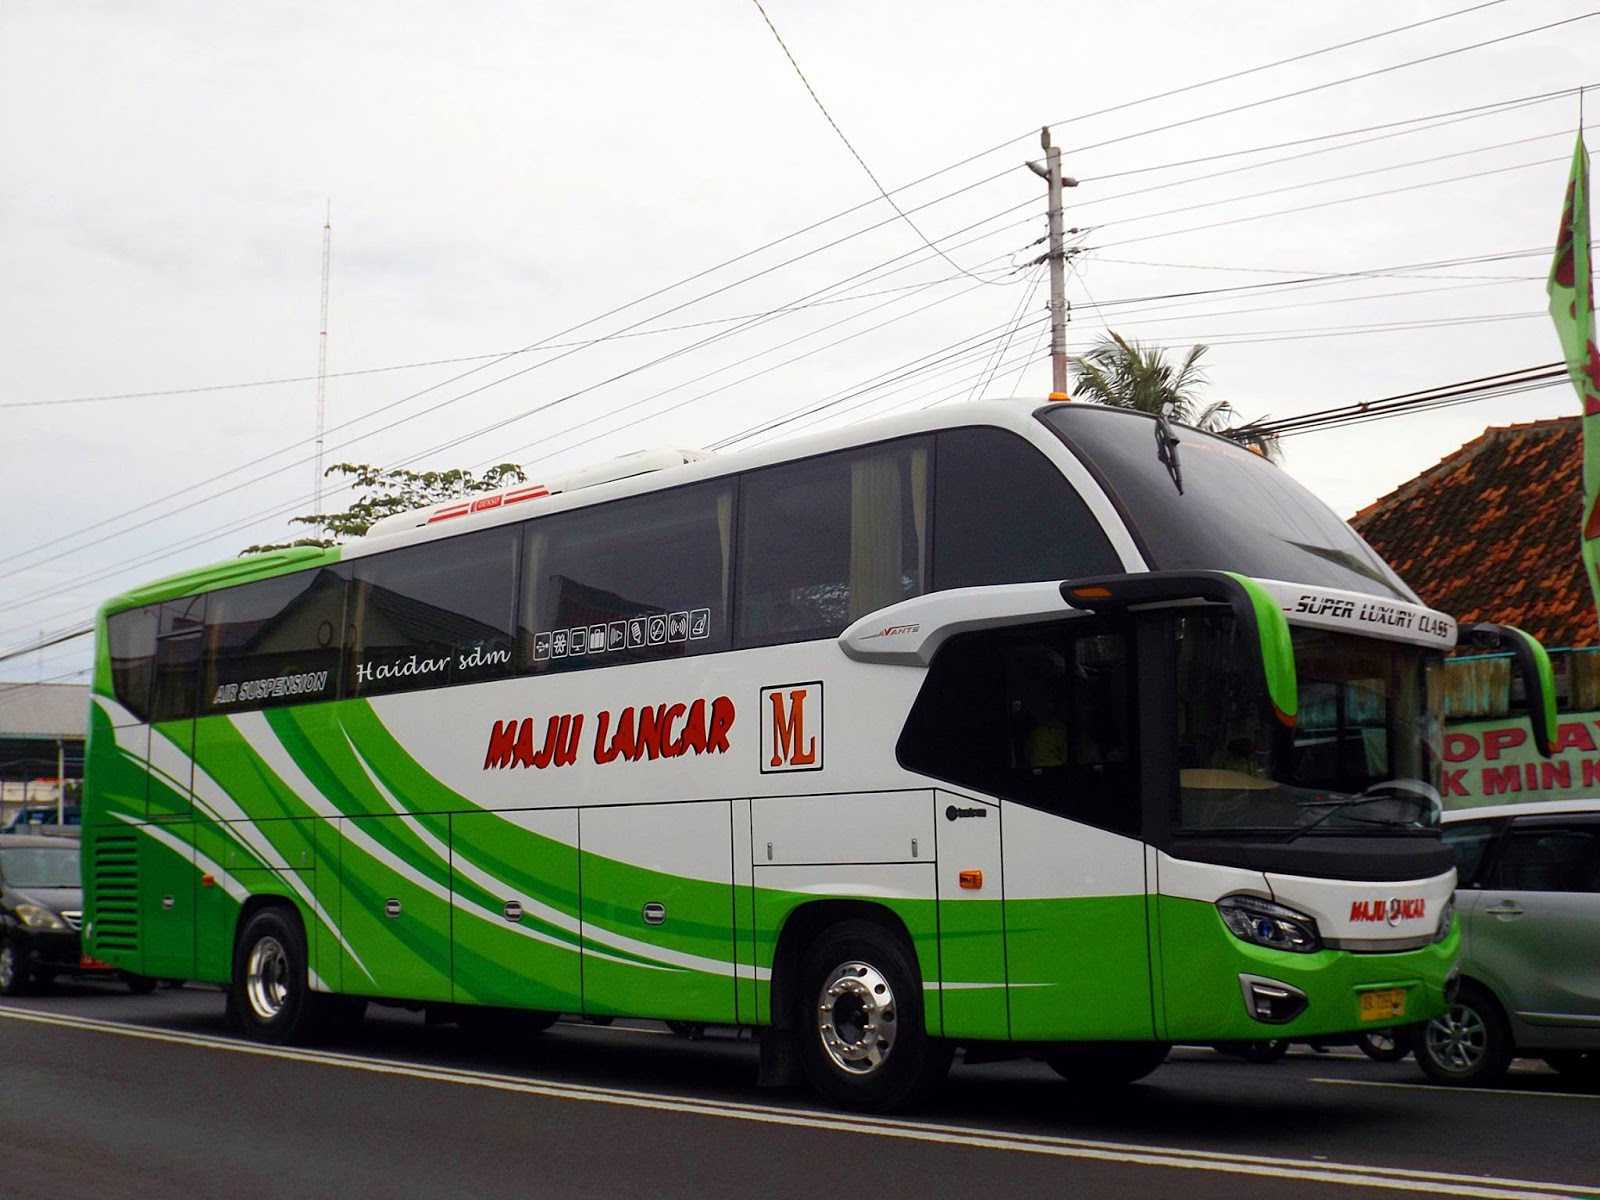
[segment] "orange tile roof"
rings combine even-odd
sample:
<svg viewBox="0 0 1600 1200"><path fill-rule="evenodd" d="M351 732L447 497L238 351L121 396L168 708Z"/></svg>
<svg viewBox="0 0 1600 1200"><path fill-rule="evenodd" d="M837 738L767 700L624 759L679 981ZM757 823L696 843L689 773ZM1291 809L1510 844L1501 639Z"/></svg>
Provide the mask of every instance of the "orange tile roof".
<svg viewBox="0 0 1600 1200"><path fill-rule="evenodd" d="M1582 434L1579 416L1488 429L1442 461L1354 515L1350 522L1427 603L1464 621L1490 620L1513 624L1537 636L1547 647L1600 645L1600 620L1584 575L1578 542L1582 513Z"/></svg>

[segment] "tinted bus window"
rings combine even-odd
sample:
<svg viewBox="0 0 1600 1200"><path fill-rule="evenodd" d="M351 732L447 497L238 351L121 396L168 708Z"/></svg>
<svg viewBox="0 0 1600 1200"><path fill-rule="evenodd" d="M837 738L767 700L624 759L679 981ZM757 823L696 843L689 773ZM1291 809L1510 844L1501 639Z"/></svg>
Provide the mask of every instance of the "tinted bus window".
<svg viewBox="0 0 1600 1200"><path fill-rule="evenodd" d="M898 760L909 769L1108 830L1134 834L1141 828L1133 658L1127 631L1112 624L1086 620L1020 633L979 633L954 638L938 651L897 745Z"/></svg>
<svg viewBox="0 0 1600 1200"><path fill-rule="evenodd" d="M210 595L206 618L205 670L200 699L203 714L331 699L337 695L340 634L344 624L345 578L343 571L326 569L291 574L222 590Z"/></svg>
<svg viewBox="0 0 1600 1200"><path fill-rule="evenodd" d="M519 659L525 670L561 670L683 656L727 649L730 643L727 614L733 503L732 484L720 483L646 495L532 521L526 527Z"/></svg>
<svg viewBox="0 0 1600 1200"><path fill-rule="evenodd" d="M937 440L933 586L938 589L1043 581L1119 572L1123 569L1099 523L1077 492L1041 452L1013 433L993 428L970 428L939 433Z"/></svg>
<svg viewBox="0 0 1600 1200"><path fill-rule="evenodd" d="M109 616L107 620L107 638L114 694L118 702L132 714L142 720L149 720L159 606L148 606Z"/></svg>
<svg viewBox="0 0 1600 1200"><path fill-rule="evenodd" d="M162 603L158 611L151 720L156 722L191 719L197 715L200 666L206 597L202 595Z"/></svg>
<svg viewBox="0 0 1600 1200"><path fill-rule="evenodd" d="M344 695L362 696L502 678L512 671L515 594L520 536L516 527L503 527L408 547L353 561Z"/></svg>
<svg viewBox="0 0 1600 1200"><path fill-rule="evenodd" d="M860 451L830 455L750 473L741 481L738 644L746 647L834 636L860 616L927 591L928 441L907 439Z"/></svg>

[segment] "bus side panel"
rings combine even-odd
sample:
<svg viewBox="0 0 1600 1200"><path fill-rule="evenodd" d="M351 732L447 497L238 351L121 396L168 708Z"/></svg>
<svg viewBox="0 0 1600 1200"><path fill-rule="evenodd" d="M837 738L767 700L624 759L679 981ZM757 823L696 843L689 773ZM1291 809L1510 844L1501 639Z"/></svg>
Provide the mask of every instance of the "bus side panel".
<svg viewBox="0 0 1600 1200"><path fill-rule="evenodd" d="M344 974L342 990L350 993L401 999L447 1001L451 999L452 920L448 846L420 827L415 817L393 816L344 817L337 822L341 839L341 917L344 933L365 969Z"/></svg>
<svg viewBox="0 0 1600 1200"><path fill-rule="evenodd" d="M309 819L282 819L254 822L201 820L196 823L196 870L199 875L196 978L220 982L230 978L239 914L245 900L253 895L274 894L296 901L304 913L312 973L316 974L315 948L318 924L314 915L314 822Z"/></svg>
<svg viewBox="0 0 1600 1200"><path fill-rule="evenodd" d="M736 1021L731 801L590 808L582 811L583 1012L726 1023Z"/></svg>
<svg viewBox="0 0 1600 1200"><path fill-rule="evenodd" d="M193 823L168 821L144 826L139 844L140 913L139 918L143 953L138 973L159 978L189 979L195 977L196 949L196 877L193 841L195 831Z"/></svg>
<svg viewBox="0 0 1600 1200"><path fill-rule="evenodd" d="M317 820L313 822L315 870L311 879L315 904L320 914L315 930L311 933L308 953L317 976L330 991L343 992L363 970L351 960L342 940L342 874L341 859L343 843L335 820Z"/></svg>
<svg viewBox="0 0 1600 1200"><path fill-rule="evenodd" d="M1004 804L1006 876L1005 924L1012 1037L1043 1041L1149 1039L1155 1037L1147 918L1144 847L1139 841L1012 803Z"/></svg>
<svg viewBox="0 0 1600 1200"><path fill-rule="evenodd" d="M460 1002L574 1013L582 1007L578 910L578 815L574 809L455 814L451 820L452 884L454 901L453 998Z"/></svg>
<svg viewBox="0 0 1600 1200"><path fill-rule="evenodd" d="M97 698L90 704L84 763L83 819L85 824L99 824L109 820L144 820L148 782L149 728L112 702Z"/></svg>
<svg viewBox="0 0 1600 1200"><path fill-rule="evenodd" d="M737 1018L741 1025L759 1025L767 1020L765 1013L769 997L757 967L761 960L754 917L755 894L752 849L751 803L740 799L732 804L733 833L731 855L734 889L734 924L736 968L736 996Z"/></svg>
<svg viewBox="0 0 1600 1200"><path fill-rule="evenodd" d="M934 793L937 862L941 997L944 1036L1003 1041L1010 1036L1007 1001L1000 806L941 791Z"/></svg>
<svg viewBox="0 0 1600 1200"><path fill-rule="evenodd" d="M765 864L758 853L755 871L757 941L763 957L759 967L771 971L776 945L785 925L804 905L825 901L849 900L887 910L903 924L910 937L924 988L925 1025L932 1036L943 1036L942 1017L938 1000L939 956L936 877L934 862L847 864L826 866ZM770 991L762 988L762 1005L770 1007ZM770 1022L770 1011L762 1015Z"/></svg>

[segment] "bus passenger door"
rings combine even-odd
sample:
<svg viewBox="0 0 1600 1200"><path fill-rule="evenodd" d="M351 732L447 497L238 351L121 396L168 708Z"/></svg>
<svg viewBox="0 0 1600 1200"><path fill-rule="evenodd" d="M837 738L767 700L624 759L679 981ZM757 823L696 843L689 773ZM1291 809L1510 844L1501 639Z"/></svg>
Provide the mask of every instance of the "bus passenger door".
<svg viewBox="0 0 1600 1200"><path fill-rule="evenodd" d="M582 1002L578 914L578 815L576 809L458 813L451 817L452 886L456 901L454 933L453 996L456 1002L539 1009L558 1013L580 1011Z"/></svg>
<svg viewBox="0 0 1600 1200"><path fill-rule="evenodd" d="M582 811L580 824L583 942L583 1012L588 1015L627 1015L717 1023L736 1022L731 805L729 801L588 808Z"/></svg>

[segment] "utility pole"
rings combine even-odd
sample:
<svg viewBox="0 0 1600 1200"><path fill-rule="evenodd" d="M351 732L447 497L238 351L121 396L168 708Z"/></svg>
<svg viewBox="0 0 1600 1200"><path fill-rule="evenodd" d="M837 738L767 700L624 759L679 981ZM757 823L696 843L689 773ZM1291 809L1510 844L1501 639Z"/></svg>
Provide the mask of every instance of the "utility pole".
<svg viewBox="0 0 1600 1200"><path fill-rule="evenodd" d="M324 476L323 456L324 450L326 358L328 329L331 237L331 198L327 204L322 254L321 304L316 410L316 438L314 496L313 513L321 514Z"/></svg>
<svg viewBox="0 0 1600 1200"><path fill-rule="evenodd" d="M1041 146L1046 152L1046 166L1031 161L1026 164L1032 171L1046 180L1048 185L1048 210L1050 297L1052 384L1051 400L1068 400L1065 336L1066 312L1064 281L1066 260L1063 235L1062 189L1077 186L1077 179L1061 175L1061 150L1053 146L1049 127L1044 127L1041 132Z"/></svg>

